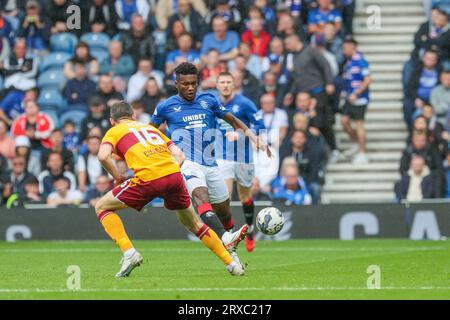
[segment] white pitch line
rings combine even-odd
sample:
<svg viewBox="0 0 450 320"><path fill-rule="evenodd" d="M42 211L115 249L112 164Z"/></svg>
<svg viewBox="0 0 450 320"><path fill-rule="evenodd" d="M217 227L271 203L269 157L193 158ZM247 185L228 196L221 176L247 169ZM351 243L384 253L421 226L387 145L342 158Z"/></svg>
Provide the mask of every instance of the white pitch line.
<svg viewBox="0 0 450 320"><path fill-rule="evenodd" d="M330 247L304 248L265 248L257 249L263 252L338 252L346 252L348 251L353 252L358 251L365 252L369 251L378 252L399 252L432 251L448 250L448 247L438 246L429 246L427 247L419 247L415 248L409 247L392 247L388 248L378 247L364 247L352 248ZM0 253L69 253L104 253L117 252L117 249L81 248L40 248L32 249L25 248L21 249L0 249ZM163 248L145 249L138 250L141 252L160 252L164 253L169 252L206 252L204 248Z"/></svg>
<svg viewBox="0 0 450 320"><path fill-rule="evenodd" d="M282 287L260 288L170 288L148 289L82 289L78 290L60 289L0 289L0 293L131 293L139 293L176 292L211 292L216 291L220 292L259 291L303 292L310 291L365 291L378 292L386 290L393 291L450 291L450 287L439 287L426 286L422 287L383 287L380 289L369 289L365 287Z"/></svg>

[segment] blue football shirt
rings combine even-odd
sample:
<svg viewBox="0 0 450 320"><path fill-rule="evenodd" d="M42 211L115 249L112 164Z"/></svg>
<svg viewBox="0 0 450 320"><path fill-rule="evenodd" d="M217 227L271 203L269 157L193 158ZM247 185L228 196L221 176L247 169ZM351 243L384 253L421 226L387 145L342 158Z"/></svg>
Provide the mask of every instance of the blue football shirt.
<svg viewBox="0 0 450 320"><path fill-rule="evenodd" d="M223 118L228 112L214 95L207 93L198 93L193 101L188 101L177 95L173 96L162 102L156 107L155 112L152 118L152 123L158 126L165 122L167 124L171 139L185 154L187 159L205 166L217 166L215 154L216 124L216 118Z"/></svg>

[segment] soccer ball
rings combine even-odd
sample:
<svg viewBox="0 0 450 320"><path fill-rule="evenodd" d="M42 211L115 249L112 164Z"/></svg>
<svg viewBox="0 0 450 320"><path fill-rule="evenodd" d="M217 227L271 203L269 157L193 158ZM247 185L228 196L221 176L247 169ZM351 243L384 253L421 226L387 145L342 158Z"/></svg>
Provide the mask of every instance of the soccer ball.
<svg viewBox="0 0 450 320"><path fill-rule="evenodd" d="M279 233L282 229L284 225L284 217L280 210L276 208L272 207L268 207L261 210L258 214L256 220L256 224L259 231L266 235L275 235Z"/></svg>

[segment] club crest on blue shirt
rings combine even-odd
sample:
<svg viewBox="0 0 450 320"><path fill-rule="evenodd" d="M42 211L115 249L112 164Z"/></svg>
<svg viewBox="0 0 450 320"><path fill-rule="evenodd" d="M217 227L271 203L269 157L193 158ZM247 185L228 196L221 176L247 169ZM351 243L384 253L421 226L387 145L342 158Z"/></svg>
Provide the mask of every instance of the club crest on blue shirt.
<svg viewBox="0 0 450 320"><path fill-rule="evenodd" d="M200 101L200 104L202 108L207 109L209 106L208 102L204 100Z"/></svg>
<svg viewBox="0 0 450 320"><path fill-rule="evenodd" d="M233 113L238 113L240 109L239 105L235 104L237 105L233 105L232 110Z"/></svg>

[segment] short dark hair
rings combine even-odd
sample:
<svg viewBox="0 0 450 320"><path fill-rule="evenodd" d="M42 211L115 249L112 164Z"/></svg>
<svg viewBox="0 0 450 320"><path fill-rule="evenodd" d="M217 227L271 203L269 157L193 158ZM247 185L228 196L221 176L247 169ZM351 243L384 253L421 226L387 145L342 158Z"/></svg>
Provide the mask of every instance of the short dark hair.
<svg viewBox="0 0 450 320"><path fill-rule="evenodd" d="M134 113L133 109L130 104L124 101L120 101L120 102L114 104L111 108L110 115L111 113L111 118L116 121L120 121L119 120L128 118L128 119L132 118L132 117Z"/></svg>
<svg viewBox="0 0 450 320"><path fill-rule="evenodd" d="M175 73L177 77L181 75L194 75L198 76L198 70L195 66L194 64L186 62L183 63L182 63L175 69Z"/></svg>

